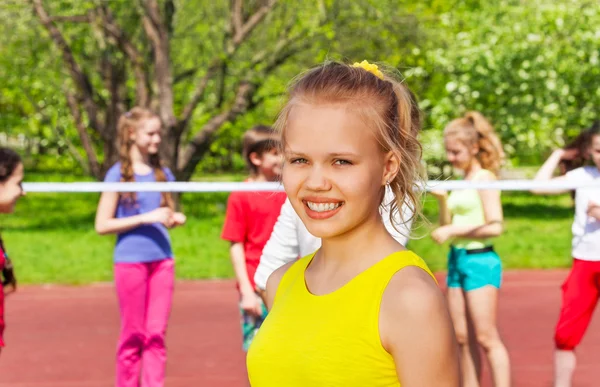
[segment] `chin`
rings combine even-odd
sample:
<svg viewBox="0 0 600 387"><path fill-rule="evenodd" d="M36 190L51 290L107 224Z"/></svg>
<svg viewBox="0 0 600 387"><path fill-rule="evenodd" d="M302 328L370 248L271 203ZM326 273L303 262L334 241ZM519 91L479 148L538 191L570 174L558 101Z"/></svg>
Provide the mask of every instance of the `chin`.
<svg viewBox="0 0 600 387"><path fill-rule="evenodd" d="M336 222L326 221L317 221L310 219L303 219L303 222L310 234L314 236L322 239L326 239L336 237L343 234L347 232L347 228L343 227Z"/></svg>

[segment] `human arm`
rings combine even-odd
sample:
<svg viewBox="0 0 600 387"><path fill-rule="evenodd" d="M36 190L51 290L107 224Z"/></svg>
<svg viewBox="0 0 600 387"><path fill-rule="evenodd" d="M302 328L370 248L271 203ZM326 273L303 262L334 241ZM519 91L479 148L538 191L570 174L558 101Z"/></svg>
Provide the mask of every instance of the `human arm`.
<svg viewBox="0 0 600 387"><path fill-rule="evenodd" d="M3 278L2 282L4 295L8 295L16 291L17 283L16 277L14 273L14 268L11 260L5 255L5 261L4 266L2 269L2 274Z"/></svg>
<svg viewBox="0 0 600 387"><path fill-rule="evenodd" d="M409 266L396 273L389 283L382 298L379 325L382 345L391 355L394 361L399 381L403 387L420 387L425 386L448 387L459 387L460 381L459 352L449 312L443 295L430 275L418 267Z"/></svg>
<svg viewBox="0 0 600 387"><path fill-rule="evenodd" d="M275 270L284 265L297 259L300 255L300 251L297 230L297 215L288 199L282 204L281 211L268 241L264 246L258 267L254 278L257 290L263 297L268 278Z"/></svg>
<svg viewBox="0 0 600 387"><path fill-rule="evenodd" d="M571 160L579 156L579 151L576 149L571 149L567 150L561 149L556 149L551 155L543 164L534 177L534 181L544 181L567 180L567 175L557 177L553 177L553 174L561 160ZM539 195L550 194L559 194L568 192L568 189L556 189L552 190L548 189L535 189L530 191L531 193Z"/></svg>
<svg viewBox="0 0 600 387"><path fill-rule="evenodd" d="M184 225L187 221L187 217L181 211L175 212L176 208L173 208L173 212L171 218L171 222L172 222L171 226L172 228ZM167 182L172 182L176 181L176 179L174 175L170 169L166 167L163 168Z"/></svg>
<svg viewBox="0 0 600 387"><path fill-rule="evenodd" d="M248 198L242 193L234 192L229 195L221 238L230 242L230 247L229 251L232 264L241 296L240 303L240 307L247 312L257 316L262 313L258 295L256 294L252 285L248 274L244 244L247 239L248 233L248 218L249 214L248 205Z"/></svg>
<svg viewBox="0 0 600 387"><path fill-rule="evenodd" d="M155 223L161 223L167 227L171 227L173 223L172 218L173 213L171 209L166 207L161 207L147 213L120 218L115 217L119 196L118 192L102 192L97 209L95 221L95 229L97 233L101 235L110 234L116 234L125 232L140 226Z"/></svg>
<svg viewBox="0 0 600 387"><path fill-rule="evenodd" d="M448 195L447 191L439 190L434 190L429 193L436 198L438 202L439 214L439 220L440 226L442 226L450 224L452 220L452 215L447 203Z"/></svg>
<svg viewBox="0 0 600 387"><path fill-rule="evenodd" d="M255 292L251 284L248 274L243 243L239 242L232 242L230 248L230 256L236 278L238 283L241 296L240 307L247 312L258 316L262 314L262 311L258 296Z"/></svg>

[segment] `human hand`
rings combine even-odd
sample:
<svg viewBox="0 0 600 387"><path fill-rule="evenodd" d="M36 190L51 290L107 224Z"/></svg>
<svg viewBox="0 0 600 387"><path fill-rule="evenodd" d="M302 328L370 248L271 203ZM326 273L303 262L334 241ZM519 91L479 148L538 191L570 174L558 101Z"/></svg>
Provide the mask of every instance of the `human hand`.
<svg viewBox="0 0 600 387"><path fill-rule="evenodd" d="M452 225L445 225L438 228L432 232L431 236L434 241L439 244L443 244L444 243L453 236L453 234Z"/></svg>
<svg viewBox="0 0 600 387"><path fill-rule="evenodd" d="M575 149L559 149L555 151L555 153L560 155L560 159L563 160L570 161L568 160L573 160L580 156L580 154L579 149L573 148Z"/></svg>
<svg viewBox="0 0 600 387"><path fill-rule="evenodd" d="M587 215L594 218L598 220L600 220L600 204L596 203L597 202L590 201L588 205L587 211Z"/></svg>
<svg viewBox="0 0 600 387"><path fill-rule="evenodd" d="M185 224L187 219L186 217L183 213L179 212L174 212L172 215L171 219L173 223L172 227L180 226Z"/></svg>
<svg viewBox="0 0 600 387"><path fill-rule="evenodd" d="M169 207L161 207L145 214L144 223L148 224L157 223L161 223L167 227L171 227L173 224L173 218L172 220L173 212Z"/></svg>
<svg viewBox="0 0 600 387"><path fill-rule="evenodd" d="M249 314L257 317L262 315L262 311L261 300L257 294L253 292L242 293L241 297L240 306L245 312Z"/></svg>

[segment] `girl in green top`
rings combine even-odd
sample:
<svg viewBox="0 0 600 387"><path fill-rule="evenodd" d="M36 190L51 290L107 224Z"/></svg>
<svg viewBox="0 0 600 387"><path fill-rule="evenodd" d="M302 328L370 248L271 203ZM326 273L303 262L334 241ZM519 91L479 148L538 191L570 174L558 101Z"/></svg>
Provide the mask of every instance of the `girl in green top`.
<svg viewBox="0 0 600 387"><path fill-rule="evenodd" d="M451 248L448 259L448 300L457 338L461 348L464 387L479 386L481 366L479 355L479 345L484 349L490 363L495 387L510 386L510 369L508 353L501 339L496 326L497 300L502 274L502 267L500 259L493 249L490 239L503 233L503 216L499 190L454 190L450 195L441 191L432 192L439 202L441 226L432 232L432 238L440 244L451 240ZM500 141L494 132L492 125L479 112L470 112L462 117L454 120L443 130L447 158L454 168L463 172L464 180L478 181L495 180L504 155Z"/></svg>

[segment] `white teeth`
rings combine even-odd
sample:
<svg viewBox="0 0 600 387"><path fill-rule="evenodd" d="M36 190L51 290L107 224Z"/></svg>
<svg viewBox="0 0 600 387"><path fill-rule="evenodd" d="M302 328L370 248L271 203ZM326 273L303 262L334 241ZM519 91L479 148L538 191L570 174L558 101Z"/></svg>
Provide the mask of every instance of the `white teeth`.
<svg viewBox="0 0 600 387"><path fill-rule="evenodd" d="M315 203L306 201L308 206L312 211L319 212L331 211L337 208L342 204L341 202L335 203Z"/></svg>

